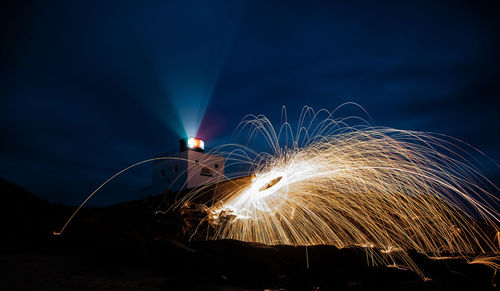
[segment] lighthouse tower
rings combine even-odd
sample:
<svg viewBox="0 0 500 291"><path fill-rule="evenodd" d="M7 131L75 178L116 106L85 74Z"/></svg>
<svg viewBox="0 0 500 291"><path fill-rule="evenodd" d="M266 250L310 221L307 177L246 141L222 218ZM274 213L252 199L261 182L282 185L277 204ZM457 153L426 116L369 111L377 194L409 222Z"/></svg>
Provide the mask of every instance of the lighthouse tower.
<svg viewBox="0 0 500 291"><path fill-rule="evenodd" d="M180 139L180 150L177 154L171 155L164 154L159 157L170 157L170 159L158 160L153 163L153 167L152 190L154 194L160 194L167 190L177 191L214 183L224 180L224 172L225 158L218 156L204 153L204 141L197 138Z"/></svg>

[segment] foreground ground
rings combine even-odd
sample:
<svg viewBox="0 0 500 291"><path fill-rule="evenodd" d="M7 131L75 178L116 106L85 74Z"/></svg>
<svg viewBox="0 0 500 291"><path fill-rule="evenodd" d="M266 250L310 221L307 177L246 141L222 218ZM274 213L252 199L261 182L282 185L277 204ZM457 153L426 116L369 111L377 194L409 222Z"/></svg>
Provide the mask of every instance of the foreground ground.
<svg viewBox="0 0 500 291"><path fill-rule="evenodd" d="M302 246L269 246L232 240L208 241L202 232L190 239L193 226L196 221L196 213L188 211L178 212L167 215L154 215L149 200L137 201L105 208L85 209L64 236L56 237L51 234L55 227L61 224L74 208L48 203L2 180L2 192L11 194L2 198L2 226L5 231L0 244L0 273L2 277L0 288L4 290L265 290L493 290L497 280L494 271L484 265L470 264L458 259L432 260L420 254L412 253L412 257L430 280L426 280L411 271L389 266L374 266L365 248L350 248L338 249L333 246L313 246L306 248Z"/></svg>

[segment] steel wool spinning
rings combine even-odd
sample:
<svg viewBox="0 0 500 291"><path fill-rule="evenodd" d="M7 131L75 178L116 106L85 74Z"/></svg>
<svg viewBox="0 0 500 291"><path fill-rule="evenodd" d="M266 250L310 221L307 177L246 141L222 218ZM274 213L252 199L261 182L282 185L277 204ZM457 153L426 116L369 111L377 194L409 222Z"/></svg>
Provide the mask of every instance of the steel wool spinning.
<svg viewBox="0 0 500 291"><path fill-rule="evenodd" d="M498 214L495 210L499 200L486 187L499 191L496 186L488 182L464 156L468 153L444 138L425 133L367 126L348 126L346 119L335 120L329 111L326 118L318 121L318 113L306 107L299 118L300 122L294 135L289 124L285 123L277 133L266 116L248 116L240 125L250 128L251 134L263 133L274 150L274 154L256 154L254 158L237 150L230 153L227 159L250 164L251 179L217 191L216 203L207 206L208 218L214 229L216 239L227 238L267 244L309 245L324 244L334 245L340 248L351 246L366 246L381 250L381 255L372 258L375 263L396 264L420 271L407 254L409 249L438 258L445 254L465 257L478 252L496 257L499 253L498 246L473 219L479 218L498 232ZM285 147L279 146L279 141L286 131L293 141ZM196 189L186 199L197 195L204 189Z"/></svg>

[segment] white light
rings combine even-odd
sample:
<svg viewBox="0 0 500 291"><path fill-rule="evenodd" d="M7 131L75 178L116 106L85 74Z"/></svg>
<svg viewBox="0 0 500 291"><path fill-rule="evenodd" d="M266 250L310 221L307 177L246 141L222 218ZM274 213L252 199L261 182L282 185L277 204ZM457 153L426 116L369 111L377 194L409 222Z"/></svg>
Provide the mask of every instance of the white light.
<svg viewBox="0 0 500 291"><path fill-rule="evenodd" d="M252 193L252 198L257 199L261 199L274 193L281 189L287 182L286 180L285 173L281 172L271 172L255 178L257 179L253 183L250 189Z"/></svg>
<svg viewBox="0 0 500 291"><path fill-rule="evenodd" d="M204 150L204 141L200 139L196 138L189 138L187 142L188 148L193 149L199 148L200 149Z"/></svg>

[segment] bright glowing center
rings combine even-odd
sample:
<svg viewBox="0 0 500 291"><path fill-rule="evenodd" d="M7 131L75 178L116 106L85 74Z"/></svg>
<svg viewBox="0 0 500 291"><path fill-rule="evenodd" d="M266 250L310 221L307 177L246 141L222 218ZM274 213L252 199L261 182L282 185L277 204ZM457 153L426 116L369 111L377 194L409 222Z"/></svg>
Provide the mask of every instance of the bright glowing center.
<svg viewBox="0 0 500 291"><path fill-rule="evenodd" d="M200 149L204 150L204 141L200 139L191 137L191 138L188 139L187 144L190 149L200 148Z"/></svg>
<svg viewBox="0 0 500 291"><path fill-rule="evenodd" d="M275 172L273 171L260 176L255 177L249 190L251 192L254 199L261 199L270 195L281 189L286 183L286 178L284 172Z"/></svg>

